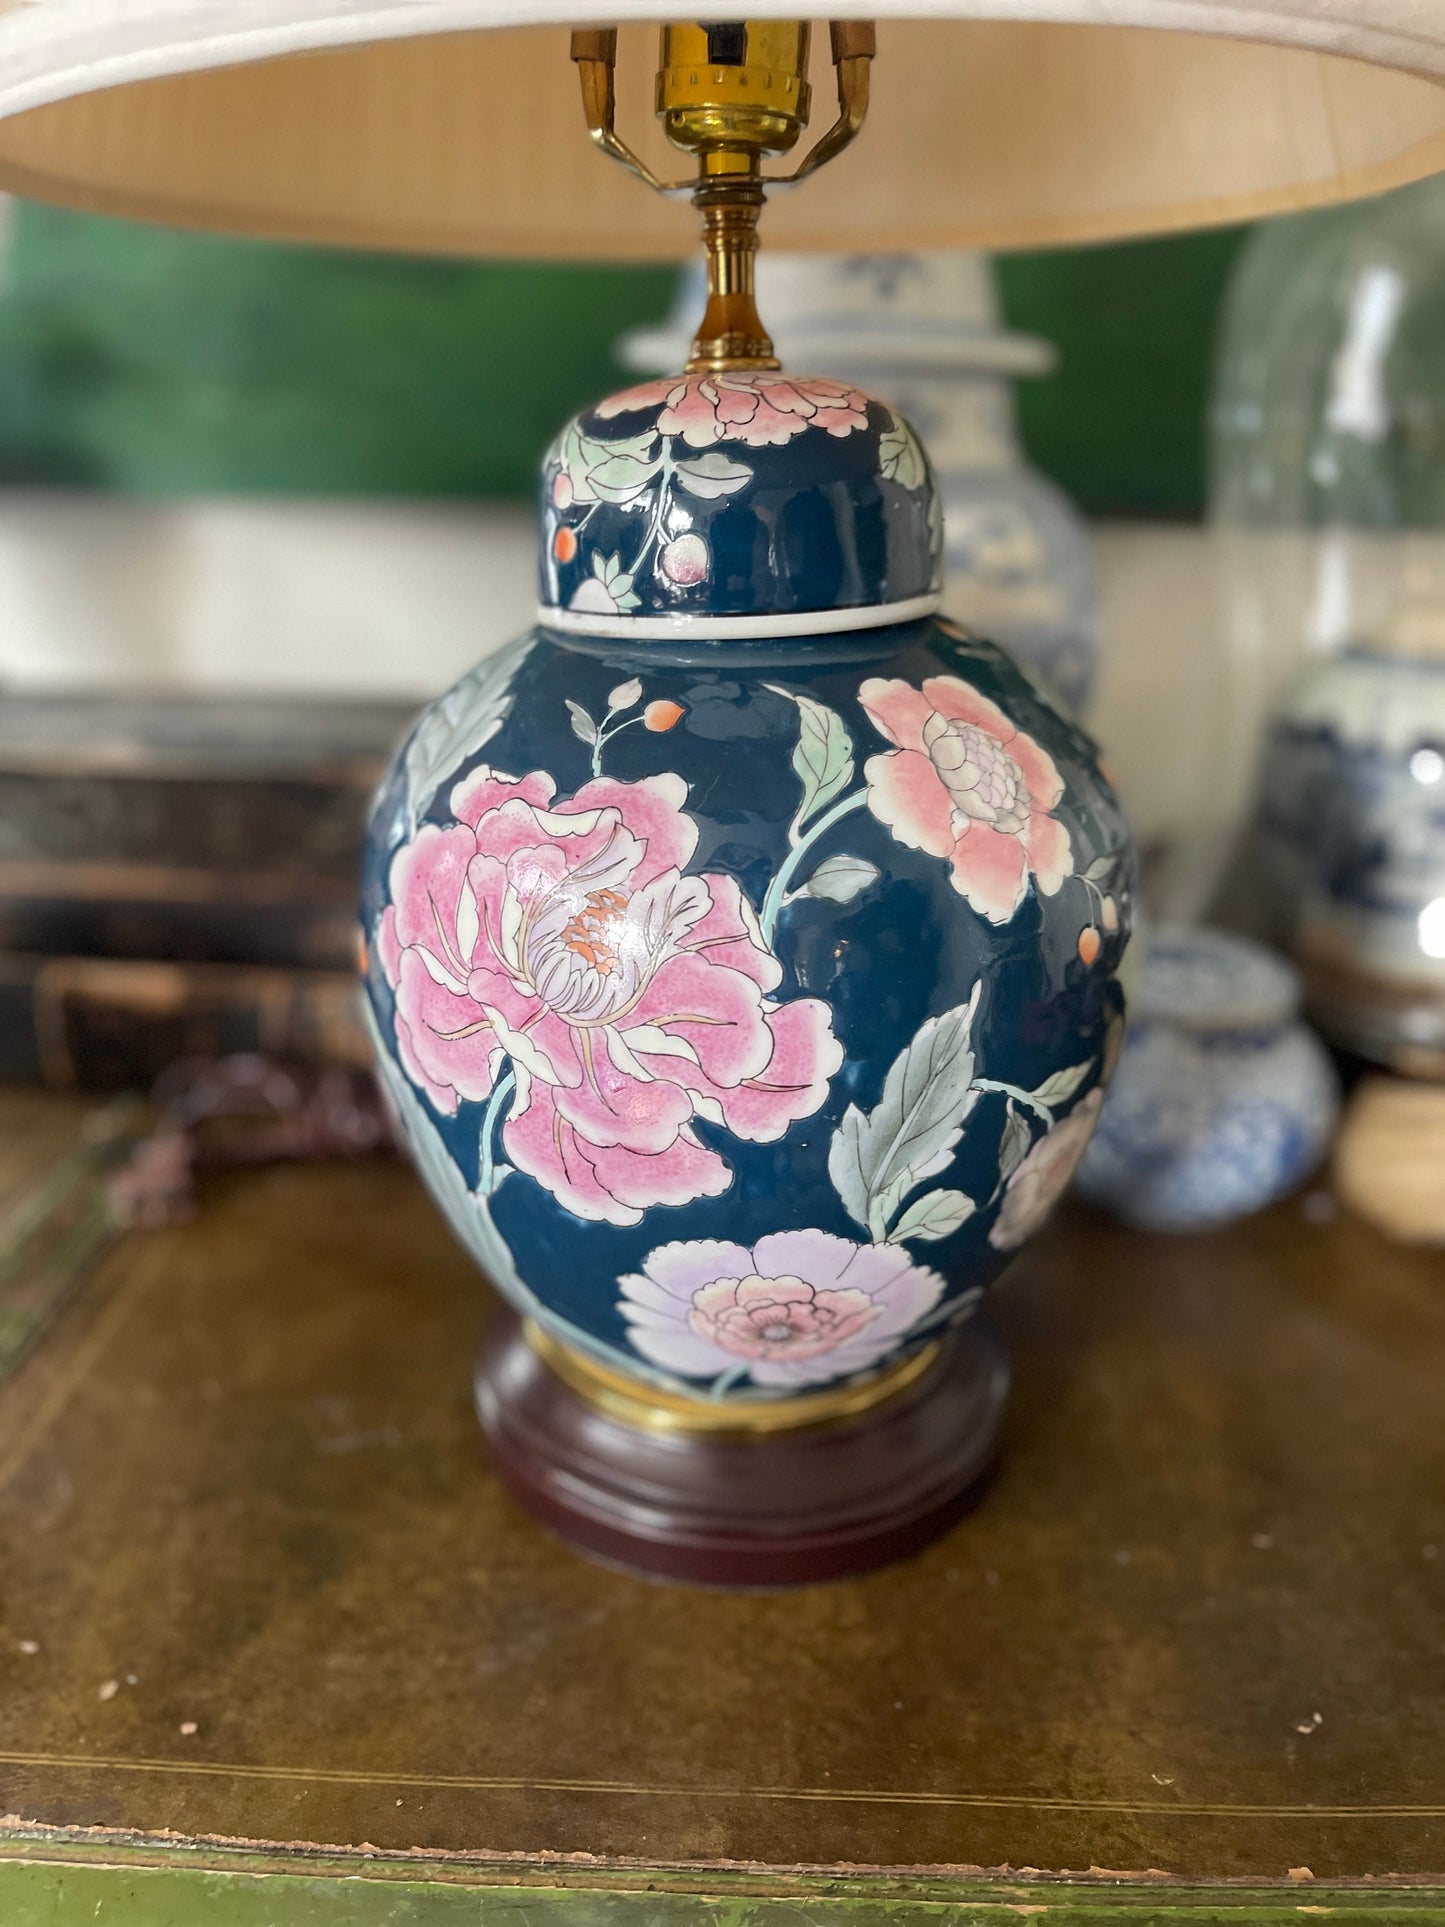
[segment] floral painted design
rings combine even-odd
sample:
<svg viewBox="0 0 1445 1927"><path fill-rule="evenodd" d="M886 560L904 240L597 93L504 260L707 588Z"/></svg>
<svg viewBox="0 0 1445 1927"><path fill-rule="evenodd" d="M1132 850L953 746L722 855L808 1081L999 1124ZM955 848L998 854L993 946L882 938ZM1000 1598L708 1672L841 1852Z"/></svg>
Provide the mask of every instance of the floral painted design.
<svg viewBox="0 0 1445 1927"><path fill-rule="evenodd" d="M740 493L754 480L752 467L727 455L721 443L753 448L782 445L811 427L838 439L868 428L869 397L844 383L826 378L794 378L766 371L675 376L634 387L601 403L593 413L598 422L653 411L653 423L636 434L613 437L585 433L576 421L567 427L549 458L548 494L551 511L562 519L552 532L549 555L554 570L577 560L592 513L601 504L633 508L647 516L639 544L629 559L595 550L585 559L589 571L571 594L568 609L601 617L628 615L640 607L639 578L674 600L708 582L713 566L712 550L689 505ZM886 474L910 488L923 487L927 468L911 430L895 416L879 453Z"/></svg>
<svg viewBox="0 0 1445 1927"><path fill-rule="evenodd" d="M1012 1251L1028 1240L1043 1224L1068 1187L1093 1135L1103 1100L1103 1088L1097 1085L1068 1114L1034 1144L1007 1181L999 1213L989 1233L989 1241L997 1250Z"/></svg>
<svg viewBox="0 0 1445 1927"><path fill-rule="evenodd" d="M1061 1125L1057 1114L1076 1094L1095 1066L1089 1058L1055 1071L1032 1091L978 1074L974 1034L983 986L976 983L969 1000L926 1020L891 1065L878 1102L867 1112L856 1103L848 1105L830 1143L828 1169L842 1204L879 1245L941 1240L960 1230L980 1208L979 1200L960 1190L928 1182L946 1173L986 1097L1004 1098L996 1161L999 1180L988 1205L1004 1200L990 1238L996 1248L1009 1249L1013 1229L1040 1186L1040 1174L1054 1168L1042 1149L1082 1112L1092 1120L1099 1106L1093 1091ZM1053 1203L1051 1195L1015 1241L1020 1243ZM1022 1189L1011 1204L1009 1191L1017 1177ZM1046 1135L1035 1143L1034 1131L1041 1123Z"/></svg>
<svg viewBox="0 0 1445 1927"><path fill-rule="evenodd" d="M723 441L736 441L750 447L783 445L810 426L841 438L867 426L868 397L857 389L831 378L798 378L771 371L736 371L718 374L706 373L661 378L608 398L595 411L601 419L658 407L657 428L661 434L678 437L689 447L702 450Z"/></svg>
<svg viewBox="0 0 1445 1927"><path fill-rule="evenodd" d="M1115 850L1103 852L1074 873L1073 880L1084 901L1088 919L1081 928L1076 943L1076 956L1090 970L1103 958L1108 966L1117 967L1128 943L1132 921L1132 893L1127 854Z"/></svg>
<svg viewBox="0 0 1445 1927"><path fill-rule="evenodd" d="M780 1002L779 925L789 906L808 899L831 915L880 886L878 865L847 847L843 827L878 816L901 841L945 859L976 909L987 878L970 869L969 841L986 833L1021 850L1006 911L983 913L1006 922L1032 877L1051 896L1072 875L1103 941L1123 930L1127 879L1114 852L1075 867L1068 833L1051 814L1063 787L1047 754L957 676L864 682L858 700L893 746L863 763L844 715L808 692L768 683L789 726L796 806L758 910L726 872L688 873L700 845L683 777L667 769L627 782L603 773L607 745L626 730L634 753L684 722L689 705L649 693L640 674L613 683L593 708L563 696L572 731L590 755L591 779L564 799L547 770L511 777L483 763L458 782L443 774L492 738L509 712L512 664L489 665L461 713L444 712L406 752L407 799L388 841L389 902L375 931L375 960L393 994L394 1078L445 1117L480 1106L476 1185L442 1146L433 1153L463 1188L495 1276L509 1277L490 1199L511 1173L525 1174L581 1219L631 1228L655 1207L723 1196L735 1181L725 1139L772 1144L821 1110L844 1059L829 1005L815 996ZM856 1231L776 1231L749 1245L714 1239L659 1243L617 1287L634 1361L724 1393L743 1381L776 1394L872 1370L908 1339L970 1314L979 1289L949 1295L944 1279L986 1247L1010 1253L1036 1230L1071 1178L1098 1113L1106 1068L1097 1055L1053 1070L1032 1090L983 1075L978 1033L989 1012L984 979L959 1003L925 1018L866 1095L848 1103L825 1136L830 1185ZM879 797L925 802L924 833L948 825L935 850L879 808ZM949 1252L936 1273L914 1255L933 1242ZM961 1172L990 1173L965 1191Z"/></svg>
<svg viewBox="0 0 1445 1927"><path fill-rule="evenodd" d="M642 693L641 680L634 677L612 689L608 694L606 711L600 723L578 702L567 698L566 705L574 734L590 747L592 775L600 776L603 752L614 737L629 728L640 725L654 734L667 733L686 713L683 706L665 699L655 699L639 710Z"/></svg>
<svg viewBox="0 0 1445 1927"><path fill-rule="evenodd" d="M878 729L896 747L867 761L868 808L902 843L950 862L953 884L977 912L995 924L1010 921L1024 900L1031 877L1041 894L1054 895L1074 869L1069 833L1053 812L1063 796L1063 781L1051 757L992 701L955 676L926 678L920 690L898 679L871 678L861 686L858 698Z"/></svg>
<svg viewBox="0 0 1445 1927"><path fill-rule="evenodd" d="M806 1229L767 1235L751 1247L718 1240L675 1241L650 1251L639 1273L622 1277L620 1307L637 1350L654 1364L685 1377L752 1381L771 1388L800 1388L862 1372L879 1363L940 1299L945 1281L934 1271L915 1264L897 1246L866 1246L820 1230Z"/></svg>
<svg viewBox="0 0 1445 1927"><path fill-rule="evenodd" d="M572 609L602 615L621 615L637 609L640 599L633 589L635 571L624 570L619 555L603 556L595 551L592 558L592 573L575 591L569 605Z"/></svg>
<svg viewBox="0 0 1445 1927"><path fill-rule="evenodd" d="M482 765L451 791L452 825L427 824L391 859L389 904L378 931L378 954L395 996L397 1051L408 1074L442 1113L453 1114L461 1100L489 1103L483 1126L483 1194L491 1182L491 1132L508 1102L500 1137L507 1159L581 1217L629 1226L649 1207L717 1195L732 1181L728 1162L698 1138L693 1122L703 1118L743 1139L769 1143L819 1108L842 1058L827 1005L814 998L773 1001L782 974L736 881L724 874L683 875L698 843L682 778L667 772L631 784L599 776L561 803L547 772L512 778Z"/></svg>

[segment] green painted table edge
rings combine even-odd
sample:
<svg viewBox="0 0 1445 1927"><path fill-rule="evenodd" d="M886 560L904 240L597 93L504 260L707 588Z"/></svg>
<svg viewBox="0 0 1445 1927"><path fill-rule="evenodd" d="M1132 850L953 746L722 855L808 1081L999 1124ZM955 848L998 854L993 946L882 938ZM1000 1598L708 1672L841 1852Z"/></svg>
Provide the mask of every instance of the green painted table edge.
<svg viewBox="0 0 1445 1927"><path fill-rule="evenodd" d="M837 1923L839 1927L895 1927L895 1923L942 1922L951 1927L1015 1927L1020 1920L1055 1920L1067 1927L1102 1927L1122 1919L1165 1927L1293 1923L1326 1918L1338 1927L1445 1922L1445 1885L1394 1881L1199 1885L1095 1870L1086 1876L989 1875L977 1872L878 1875L865 1872L655 1868L455 1859L438 1856L261 1850L212 1842L201 1848L115 1836L101 1840L44 1830L0 1828L0 1921L7 1927L75 1927L101 1919L110 1927L498 1927L794 1927L800 1922Z"/></svg>

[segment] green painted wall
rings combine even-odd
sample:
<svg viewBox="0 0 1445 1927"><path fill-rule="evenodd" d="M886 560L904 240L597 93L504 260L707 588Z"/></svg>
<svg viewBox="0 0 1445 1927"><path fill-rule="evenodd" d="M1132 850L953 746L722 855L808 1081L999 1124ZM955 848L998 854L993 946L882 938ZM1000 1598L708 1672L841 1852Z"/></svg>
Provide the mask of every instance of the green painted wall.
<svg viewBox="0 0 1445 1927"><path fill-rule="evenodd" d="M17 209L0 291L0 483L80 484L151 496L216 491L315 492L454 497L525 495L541 448L561 418L620 380L610 345L625 327L660 316L671 296L671 269L448 263L305 249L156 229L27 204ZM1034 458L1094 514L1197 514L1202 497L1202 415L1216 310L1239 230L1122 246L1019 256L1001 263L1004 300L1012 324L1051 337L1063 351L1059 373L1021 386L1023 430Z"/></svg>

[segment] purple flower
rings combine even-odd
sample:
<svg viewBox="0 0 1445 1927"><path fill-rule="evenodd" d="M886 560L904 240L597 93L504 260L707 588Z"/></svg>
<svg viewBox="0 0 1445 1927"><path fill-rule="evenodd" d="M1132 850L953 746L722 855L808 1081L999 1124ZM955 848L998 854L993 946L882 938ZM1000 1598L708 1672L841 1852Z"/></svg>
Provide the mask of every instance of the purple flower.
<svg viewBox="0 0 1445 1927"><path fill-rule="evenodd" d="M654 1364L683 1376L712 1378L744 1367L755 1384L799 1388L863 1372L884 1358L943 1294L944 1282L937 1273L914 1264L901 1247L860 1244L813 1228L767 1235L751 1248L721 1240L678 1241L655 1248L644 1261L642 1273L621 1277L622 1309L634 1347Z"/></svg>

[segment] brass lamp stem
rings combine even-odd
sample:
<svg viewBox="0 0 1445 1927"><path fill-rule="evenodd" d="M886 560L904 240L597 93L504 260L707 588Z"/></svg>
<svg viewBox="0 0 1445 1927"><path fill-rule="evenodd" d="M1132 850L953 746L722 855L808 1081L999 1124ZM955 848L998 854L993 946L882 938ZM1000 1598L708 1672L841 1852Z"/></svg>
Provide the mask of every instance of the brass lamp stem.
<svg viewBox="0 0 1445 1927"><path fill-rule="evenodd" d="M776 369L781 366L758 314L755 297L755 261L759 243L757 227L764 200L760 179L700 188L693 198L703 213L709 299L686 366L688 372L720 372L733 369Z"/></svg>
<svg viewBox="0 0 1445 1927"><path fill-rule="evenodd" d="M697 171L692 181L665 183L618 134L615 125L616 28L580 29L572 35L572 58L578 65L588 129L595 143L658 192L688 190L703 215L709 291L706 310L687 365L688 373L780 367L756 309L754 278L758 220L767 186L800 180L841 152L854 139L866 115L875 38L871 21L831 22L830 48L837 81L838 116L788 177L763 176L763 157L792 151L808 122L812 97L808 82L809 26L801 20L748 20L727 22L675 22L662 27L655 104L669 142L695 158Z"/></svg>

